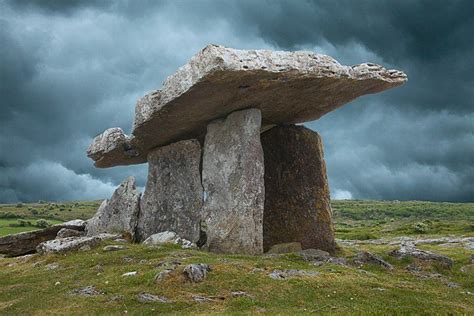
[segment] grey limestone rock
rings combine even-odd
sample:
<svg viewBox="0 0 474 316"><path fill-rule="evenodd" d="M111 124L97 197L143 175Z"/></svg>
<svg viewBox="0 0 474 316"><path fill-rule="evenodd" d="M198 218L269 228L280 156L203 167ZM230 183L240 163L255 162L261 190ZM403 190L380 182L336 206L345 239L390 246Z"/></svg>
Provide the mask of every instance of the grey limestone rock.
<svg viewBox="0 0 474 316"><path fill-rule="evenodd" d="M184 268L183 273L186 279L192 282L200 282L204 280L207 276L207 272L211 271L211 267L209 265L205 264L189 264Z"/></svg>
<svg viewBox="0 0 474 316"><path fill-rule="evenodd" d="M77 237L84 236L84 231L80 231L72 229L66 228L61 228L63 229L59 230L56 236L56 238L62 238L73 237Z"/></svg>
<svg viewBox="0 0 474 316"><path fill-rule="evenodd" d="M42 254L51 253L63 253L71 251L82 250L89 250L92 248L97 246L101 241L109 239L113 239L117 237L117 235L111 234L98 234L100 235L89 237L70 237L51 240L43 242L38 245L36 249L38 253Z"/></svg>
<svg viewBox="0 0 474 316"><path fill-rule="evenodd" d="M183 238L195 243L199 240L201 212L203 192L200 174L201 146L197 140L186 140L155 149L149 153L148 158L149 167L147 184L140 205L141 209L137 227L137 240L143 241L153 234L168 231L174 232Z"/></svg>
<svg viewBox="0 0 474 316"><path fill-rule="evenodd" d="M263 231L264 183L264 173L263 152L260 140L261 112L257 108L231 113L226 119L217 121L209 124L204 146L202 178L204 193L203 215L207 228L207 247L210 251L227 253L261 254L263 250Z"/></svg>
<svg viewBox="0 0 474 316"><path fill-rule="evenodd" d="M7 256L19 256L35 252L38 245L42 242L55 239L59 231L65 228L78 231L84 231L84 220L73 220L67 222L51 226L44 229L9 235L0 238L0 254L3 254Z"/></svg>
<svg viewBox="0 0 474 316"><path fill-rule="evenodd" d="M103 202L92 219L88 220L86 224L86 231L88 236L94 236L101 233L128 233L133 240L137 224L140 207L139 203L141 194L136 189L134 177L128 177L115 191L110 199Z"/></svg>
<svg viewBox="0 0 474 316"><path fill-rule="evenodd" d="M330 205L330 196L323 151L322 140L317 133L303 126L286 125L277 126L262 134L262 144L264 152L265 168L265 207L263 220L264 250L270 249L273 245L290 242L300 242L303 249L313 248L333 252L336 246L332 220L332 211Z"/></svg>

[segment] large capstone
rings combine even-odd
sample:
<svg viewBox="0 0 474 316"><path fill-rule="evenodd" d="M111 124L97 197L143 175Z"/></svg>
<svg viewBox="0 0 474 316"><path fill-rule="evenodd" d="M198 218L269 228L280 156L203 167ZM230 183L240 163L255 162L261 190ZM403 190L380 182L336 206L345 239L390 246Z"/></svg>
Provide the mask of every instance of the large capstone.
<svg viewBox="0 0 474 316"><path fill-rule="evenodd" d="M300 242L303 249L313 248L325 250L331 252L335 250L335 245L329 189L323 152L323 146L320 136L315 132L302 126L286 125L288 126L277 126L262 134L262 144L264 152L265 166L265 206L263 224L264 247L266 251L276 244L291 242Z"/></svg>
<svg viewBox="0 0 474 316"><path fill-rule="evenodd" d="M202 178L204 190L204 199L203 214L207 228L207 246L209 250L216 252L252 254L260 254L263 250L263 236L262 229L264 198L264 174L263 153L260 140L261 112L257 108L231 113L226 119L213 122L208 125L204 148Z"/></svg>
<svg viewBox="0 0 474 316"><path fill-rule="evenodd" d="M128 177L115 191L110 199L103 202L92 219L88 220L86 224L86 232L88 236L93 236L102 233L126 233L133 239L135 234L140 208L140 198L141 194L137 191L134 177Z"/></svg>
<svg viewBox="0 0 474 316"><path fill-rule="evenodd" d="M141 241L154 234L166 231L173 231L183 238L196 243L199 239L203 192L200 174L201 146L197 140L186 140L155 149L149 153L148 158L149 167L148 172L148 178L144 194L141 203L141 209L137 229L137 239Z"/></svg>
<svg viewBox="0 0 474 316"><path fill-rule="evenodd" d="M95 139L88 152L89 157L95 161L95 165L101 168L147 162L147 153L157 147L190 138L199 138L205 134L208 123L236 111L251 107L260 109L262 114L262 126L303 122L315 120L327 113L362 95L380 92L403 84L408 79L403 72L396 70L388 70L378 65L368 63L345 67L329 56L303 51L290 52L259 50L239 50L216 45L208 45L177 71L166 79L161 90L155 91L143 97L137 102L133 127L133 134L130 138L117 129L109 130Z"/></svg>

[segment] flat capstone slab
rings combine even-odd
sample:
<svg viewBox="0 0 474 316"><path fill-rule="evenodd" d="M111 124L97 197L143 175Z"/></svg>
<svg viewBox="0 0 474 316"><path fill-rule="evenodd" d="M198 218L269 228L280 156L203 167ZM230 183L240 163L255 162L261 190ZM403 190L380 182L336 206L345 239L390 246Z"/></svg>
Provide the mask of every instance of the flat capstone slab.
<svg viewBox="0 0 474 316"><path fill-rule="evenodd" d="M116 128L107 131L95 138L88 151L88 156L95 161L96 166L102 168L146 162L148 153L151 149L185 139L204 137L208 123L232 112L248 108L257 108L261 111L263 127L281 124L301 123L318 119L325 114L363 95L380 92L401 85L408 79L403 72L396 70L388 70L378 65L367 63L351 66L343 66L329 56L303 51L290 52L261 50L239 50L216 45L208 45L175 73L167 78L161 90L154 91L137 101L132 136L128 136Z"/></svg>

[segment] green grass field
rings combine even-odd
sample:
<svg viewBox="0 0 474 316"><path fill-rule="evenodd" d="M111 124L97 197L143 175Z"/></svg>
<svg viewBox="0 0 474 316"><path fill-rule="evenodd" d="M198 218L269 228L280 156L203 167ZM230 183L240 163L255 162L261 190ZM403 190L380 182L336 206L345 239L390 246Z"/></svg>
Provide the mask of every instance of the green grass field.
<svg viewBox="0 0 474 316"><path fill-rule="evenodd" d="M365 244L354 246L342 246L337 255L351 260L359 250L366 250L379 255L396 267L391 271L367 263L361 267L352 265L344 266L328 263L318 267L296 255L264 256L219 255L196 250L183 250L173 246L153 248L135 244L127 244L128 249L115 252L106 252L101 247L112 242L105 242L102 246L90 251L59 255L34 256L22 259L16 258L0 258L0 315L105 315L198 314L285 314L381 314L451 314L474 315L474 276L473 251L461 246L448 247L441 244L420 245L419 248L446 255L454 259L454 266L450 269L435 263L422 262L411 258L399 260L387 254L399 246ZM361 240L402 236L425 238L433 236L473 236L474 204L409 202L350 201L333 201L336 238ZM45 212L36 216L58 220L72 220L71 213L87 218L95 212L100 202L67 202L62 212L55 206L50 211L48 204L0 206L0 214L10 212L31 219L35 219L28 207L33 207ZM183 266L189 263L209 263L213 269L203 282L194 284L185 281L182 275ZM267 275L275 269L299 269L319 272L314 276L297 277L283 280L272 279ZM159 263L178 259L182 264L166 279L157 285L153 277L163 269ZM69 291L91 285L104 293L100 296L84 297L71 295ZM136 296L143 292L167 297L170 303L140 303ZM198 302L193 300L194 295L215 297L212 301ZM417 274L408 271L407 266L417 264L422 271ZM232 291L245 291L249 296L233 297ZM122 273L137 271L137 276L123 278ZM54 264L58 267L51 271L50 264Z"/></svg>

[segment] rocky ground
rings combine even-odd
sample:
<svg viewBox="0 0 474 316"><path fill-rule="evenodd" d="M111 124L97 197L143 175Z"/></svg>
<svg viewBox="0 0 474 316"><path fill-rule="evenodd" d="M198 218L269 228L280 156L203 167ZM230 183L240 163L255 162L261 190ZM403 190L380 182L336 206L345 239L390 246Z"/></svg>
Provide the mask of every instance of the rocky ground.
<svg viewBox="0 0 474 316"><path fill-rule="evenodd" d="M159 312L181 314L243 313L282 314L328 313L341 314L355 313L398 314L474 314L474 232L472 225L474 208L472 204L405 202L336 201L332 203L335 211L336 234L340 248L333 256L317 250L296 251L288 254L269 254L261 256L221 255L190 249L182 249L179 245L153 246L131 244L122 239L104 240L94 247L65 254L30 255L21 257L0 259L0 314L10 315L23 314L151 314ZM14 212L15 205L0 209ZM23 205L20 209L27 209L28 205Z"/></svg>

